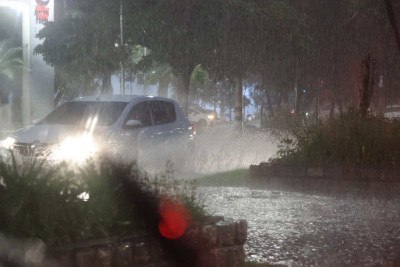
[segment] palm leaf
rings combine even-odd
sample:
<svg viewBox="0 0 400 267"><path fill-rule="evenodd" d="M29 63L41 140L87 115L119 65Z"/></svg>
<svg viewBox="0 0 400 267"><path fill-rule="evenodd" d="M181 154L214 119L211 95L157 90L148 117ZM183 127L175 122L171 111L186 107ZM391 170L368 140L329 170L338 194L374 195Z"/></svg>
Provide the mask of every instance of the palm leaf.
<svg viewBox="0 0 400 267"><path fill-rule="evenodd" d="M4 76L9 79L12 79L14 76L14 72L17 68L23 64L22 55L22 48L20 47L13 47L12 44L12 40L5 40L0 42L0 75Z"/></svg>

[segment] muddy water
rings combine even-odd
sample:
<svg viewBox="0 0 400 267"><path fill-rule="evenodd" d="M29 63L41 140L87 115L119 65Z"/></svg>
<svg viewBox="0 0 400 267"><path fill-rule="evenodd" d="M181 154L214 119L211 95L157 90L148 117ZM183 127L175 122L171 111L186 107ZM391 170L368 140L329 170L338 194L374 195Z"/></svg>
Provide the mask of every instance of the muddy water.
<svg viewBox="0 0 400 267"><path fill-rule="evenodd" d="M386 266L391 260L400 258L400 204L395 201L388 201L373 199L336 198L316 196L294 193L264 190L255 190L246 188L200 187L199 192L200 198L204 201L207 211L213 214L238 219L246 219L248 223L248 240L245 246L247 259L260 262L281 263L291 266Z"/></svg>

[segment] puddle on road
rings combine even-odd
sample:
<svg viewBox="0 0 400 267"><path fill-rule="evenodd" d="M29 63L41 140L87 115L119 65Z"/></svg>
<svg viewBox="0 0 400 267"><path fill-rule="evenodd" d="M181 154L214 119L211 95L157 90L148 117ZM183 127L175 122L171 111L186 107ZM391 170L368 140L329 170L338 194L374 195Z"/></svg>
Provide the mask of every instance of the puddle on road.
<svg viewBox="0 0 400 267"><path fill-rule="evenodd" d="M274 263L284 263L288 265L299 266L384 266L389 259L400 259L400 230L398 223L400 216L400 204L392 201L324 197L284 192L264 190L253 190L246 188L201 187L198 191L201 198L206 206L206 210L212 214L238 219L246 219L249 225L248 234L248 240L245 246L247 259L255 261Z"/></svg>

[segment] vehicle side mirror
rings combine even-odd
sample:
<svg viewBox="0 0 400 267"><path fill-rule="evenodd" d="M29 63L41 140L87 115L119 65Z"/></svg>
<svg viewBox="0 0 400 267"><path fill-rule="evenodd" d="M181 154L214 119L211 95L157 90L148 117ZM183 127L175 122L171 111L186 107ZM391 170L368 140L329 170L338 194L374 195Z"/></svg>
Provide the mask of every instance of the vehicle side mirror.
<svg viewBox="0 0 400 267"><path fill-rule="evenodd" d="M142 126L142 122L138 120L129 120L125 123L125 127L131 129L133 129L138 128Z"/></svg>

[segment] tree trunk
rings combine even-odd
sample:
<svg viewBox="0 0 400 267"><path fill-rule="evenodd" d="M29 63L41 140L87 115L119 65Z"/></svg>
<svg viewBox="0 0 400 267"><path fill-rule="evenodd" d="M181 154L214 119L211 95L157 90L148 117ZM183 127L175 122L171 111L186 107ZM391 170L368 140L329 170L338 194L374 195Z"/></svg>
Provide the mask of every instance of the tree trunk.
<svg viewBox="0 0 400 267"><path fill-rule="evenodd" d="M242 128L243 118L242 110L243 112L243 85L241 76L236 78L235 95L235 121L236 121L238 126L240 129Z"/></svg>
<svg viewBox="0 0 400 267"><path fill-rule="evenodd" d="M296 87L295 92L296 93L295 100L295 118L297 119L301 119L300 112L301 114L301 106L302 96L301 92L296 84L295 89Z"/></svg>
<svg viewBox="0 0 400 267"><path fill-rule="evenodd" d="M218 102L218 96L214 97L212 97L213 107L214 112L216 112L216 110ZM212 92L216 92L217 91L216 84L217 82L213 80L212 80L210 85L210 89Z"/></svg>
<svg viewBox="0 0 400 267"><path fill-rule="evenodd" d="M168 79L159 79L158 92L158 96L163 97L168 97L169 81Z"/></svg>
<svg viewBox="0 0 400 267"><path fill-rule="evenodd" d="M221 103L219 106L220 108L220 116L224 119L225 119L226 105L225 105Z"/></svg>
<svg viewBox="0 0 400 267"><path fill-rule="evenodd" d="M62 80L61 73L58 67L55 68L54 81L54 107L56 107L58 105L62 98L63 94L62 90L63 86L65 86Z"/></svg>
<svg viewBox="0 0 400 267"><path fill-rule="evenodd" d="M281 108L283 99L283 95L282 92L279 92L278 94L278 98L277 107L278 109Z"/></svg>
<svg viewBox="0 0 400 267"><path fill-rule="evenodd" d="M111 74L105 73L102 77L102 84L101 93L105 95L111 95L113 94L113 90L111 82Z"/></svg>
<svg viewBox="0 0 400 267"><path fill-rule="evenodd" d="M261 104L260 113L260 127L261 129L265 129L264 120L265 122L264 117L264 103Z"/></svg>
<svg viewBox="0 0 400 267"><path fill-rule="evenodd" d="M366 117L371 100L372 93L373 79L373 61L371 53L369 53L362 63L362 83L361 94L360 109L362 116L362 117Z"/></svg>
<svg viewBox="0 0 400 267"><path fill-rule="evenodd" d="M229 114L229 122L231 126L232 120L232 94L231 87L228 93L228 98Z"/></svg>
<svg viewBox="0 0 400 267"><path fill-rule="evenodd" d="M335 102L335 97L332 97L331 100L331 105L329 114L329 118L332 119L334 115L336 100Z"/></svg>
<svg viewBox="0 0 400 267"><path fill-rule="evenodd" d="M284 87L279 94L278 105L278 107L283 107L281 106L286 107L288 105L289 97L289 89L288 91L287 87Z"/></svg>
<svg viewBox="0 0 400 267"><path fill-rule="evenodd" d="M190 78L191 73L192 72L188 71L186 72L182 72L178 73L177 89L178 93L178 98L183 110L186 116L188 113L189 94Z"/></svg>
<svg viewBox="0 0 400 267"><path fill-rule="evenodd" d="M344 111L343 108L343 104L342 99L339 95L335 95L336 99L335 101L338 105L339 113L342 117Z"/></svg>
<svg viewBox="0 0 400 267"><path fill-rule="evenodd" d="M319 114L320 116L319 112L320 114L319 109L319 103L320 101L319 90L317 86L316 96L315 107L315 119L318 123L319 119Z"/></svg>
<svg viewBox="0 0 400 267"><path fill-rule="evenodd" d="M267 99L268 107L270 113L270 117L273 118L275 116L271 100L269 92L270 91L266 88L265 90Z"/></svg>

